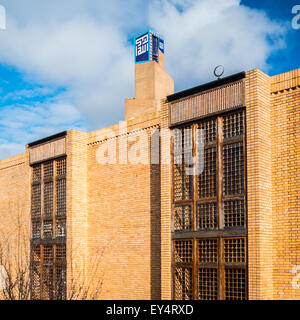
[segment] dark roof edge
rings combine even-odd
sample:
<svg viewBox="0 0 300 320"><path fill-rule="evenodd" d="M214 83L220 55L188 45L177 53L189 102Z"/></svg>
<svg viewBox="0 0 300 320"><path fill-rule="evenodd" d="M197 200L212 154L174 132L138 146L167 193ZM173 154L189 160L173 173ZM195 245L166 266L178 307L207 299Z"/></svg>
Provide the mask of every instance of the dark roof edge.
<svg viewBox="0 0 300 320"><path fill-rule="evenodd" d="M43 143L49 142L49 141L57 139L63 137L67 135L67 131L65 131L60 133L41 139L36 141L28 144L29 149L31 147L33 147Z"/></svg>
<svg viewBox="0 0 300 320"><path fill-rule="evenodd" d="M198 86L167 96L167 101L170 102L190 96L201 92L216 88L232 82L234 82L245 78L246 77L246 73L245 72L241 72L236 74L228 76L224 78L220 79Z"/></svg>

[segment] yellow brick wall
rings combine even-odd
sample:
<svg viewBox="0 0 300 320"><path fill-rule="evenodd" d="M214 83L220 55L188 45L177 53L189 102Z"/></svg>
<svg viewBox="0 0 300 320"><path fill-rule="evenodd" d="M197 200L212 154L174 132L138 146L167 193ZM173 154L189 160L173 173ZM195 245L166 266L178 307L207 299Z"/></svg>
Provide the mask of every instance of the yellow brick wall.
<svg viewBox="0 0 300 320"><path fill-rule="evenodd" d="M128 145L128 153L140 138L133 135L146 134L147 143L150 147L151 136L159 127L159 114L154 114L138 118L128 123L128 134L120 135L118 125L113 126L90 134L88 149L88 202L89 206L88 215L88 249L90 258L104 251L101 260L101 267L96 277L102 277L103 281L101 299L160 299L160 169L159 165L150 165L150 150L143 155L147 164L118 164L102 164L97 161L97 152L106 141L105 136L101 137L107 129L113 130L116 136L110 139L110 144L115 144L118 150L117 155L119 155L119 150L124 147L124 139L128 138L133 139ZM143 148L148 147L143 143Z"/></svg>
<svg viewBox="0 0 300 320"><path fill-rule="evenodd" d="M270 78L260 70L256 69L247 73L246 80L246 112L247 134L247 186L248 220L248 270L249 299L273 299L273 260L272 199L271 154L271 116L270 93Z"/></svg>
<svg viewBox="0 0 300 320"><path fill-rule="evenodd" d="M28 162L28 154L26 153L4 160L0 161L0 246L2 247L3 251L0 257L4 259L3 262L5 265L8 261L13 264L10 270L12 277L17 269L17 266L27 271L29 254L30 242L29 244L30 234L30 172ZM9 243L9 250L7 246ZM1 298L1 291L0 293L0 300Z"/></svg>
<svg viewBox="0 0 300 320"><path fill-rule="evenodd" d="M257 69L247 73L246 85L247 95L247 169L248 191L248 231L249 299L299 299L300 291L297 275L300 271L299 249L300 245L299 192L299 155L300 92L300 69L283 74L269 77Z"/></svg>
<svg viewBox="0 0 300 320"><path fill-rule="evenodd" d="M30 221L30 172L28 164L28 154L25 153L12 158L0 161L0 192L1 196L0 207L0 217L1 221L0 226L0 234L5 234L13 236L15 230L18 217L22 220L19 222L27 228Z"/></svg>
<svg viewBox="0 0 300 320"><path fill-rule="evenodd" d="M161 104L161 130L162 128L161 136L162 154L161 161L162 159L161 170L161 258L161 281L162 299L167 300L172 299L172 243L171 239L172 225L172 203L171 199L172 193L172 179L170 150L171 138L169 127L169 110L170 106L165 100Z"/></svg>
<svg viewBox="0 0 300 320"><path fill-rule="evenodd" d="M87 133L72 130L68 132L67 139L67 230L66 234L67 240L67 270L68 284L67 289L69 296L79 286L87 286L88 278L87 268L88 252L87 238L88 222L87 191Z"/></svg>
<svg viewBox="0 0 300 320"><path fill-rule="evenodd" d="M274 257L274 299L300 299L300 281L297 283L296 275L300 273L300 207L299 203L300 185L300 85L300 69L272 78L272 93L271 98L272 106L271 110L272 168L272 202Z"/></svg>

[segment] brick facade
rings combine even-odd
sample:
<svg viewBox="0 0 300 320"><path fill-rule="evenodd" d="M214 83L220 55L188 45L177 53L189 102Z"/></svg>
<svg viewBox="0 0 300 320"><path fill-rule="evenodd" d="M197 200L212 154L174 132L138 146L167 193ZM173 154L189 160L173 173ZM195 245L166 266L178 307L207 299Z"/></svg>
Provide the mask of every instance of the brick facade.
<svg viewBox="0 0 300 320"><path fill-rule="evenodd" d="M122 131L122 123L90 133L85 133L72 130L67 132L66 145L67 170L67 275L69 284L75 276L86 281L90 275L102 281L100 299L172 299L172 188L170 110L172 106L165 97L172 92L173 81L159 69L163 76L154 81L166 81L161 92L141 104L141 110L137 110L136 100L128 101L126 131ZM299 249L300 242L299 181L300 138L299 134L300 112L300 69L281 75L271 77L256 69L246 73L245 84L247 180L248 238L248 299L299 299L300 293L295 278L300 271ZM0 234L15 234L17 211L28 231L30 223L30 191L31 171L28 149L24 154L0 162ZM116 148L116 153L108 154L103 148L107 144ZM128 162L128 157L135 154L138 163ZM160 158L160 163L150 164L151 157ZM150 148L158 141L160 145L159 151ZM98 259L100 264L95 273L94 266ZM157 129L161 132L160 139L156 140ZM112 163L101 162L103 157ZM152 98L151 109L147 109Z"/></svg>
<svg viewBox="0 0 300 320"><path fill-rule="evenodd" d="M299 274L300 256L299 257L300 239L300 217L299 199L300 181L299 171L300 163L300 86L300 70L299 69L272 78L271 111L271 119L272 163L271 167L272 173L272 207L273 229L273 242L274 246L273 253L273 299L299 299L300 295L299 282L297 282L297 274Z"/></svg>

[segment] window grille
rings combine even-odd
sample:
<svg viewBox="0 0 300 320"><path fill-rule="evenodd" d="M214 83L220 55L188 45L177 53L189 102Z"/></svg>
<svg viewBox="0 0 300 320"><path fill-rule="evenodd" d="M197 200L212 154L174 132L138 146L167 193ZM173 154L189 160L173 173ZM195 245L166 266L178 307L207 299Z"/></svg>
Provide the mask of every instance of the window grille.
<svg viewBox="0 0 300 320"><path fill-rule="evenodd" d="M66 299L66 249L65 240L66 234L66 158L50 161L32 167L32 195L31 200L32 206L31 210L32 214L32 228L31 265L31 291L32 299Z"/></svg>
<svg viewBox="0 0 300 320"><path fill-rule="evenodd" d="M245 167L245 110L238 110L229 112L177 128L173 129L173 149L174 153L173 162L173 259L173 294L175 299L199 299L204 300L227 299L247 299L247 221ZM199 164L203 165L203 171L187 177L186 168L193 170L196 165L200 168ZM197 164L193 163L187 156L196 156ZM180 233L184 232L184 241ZM190 160L185 164L185 159Z"/></svg>
<svg viewBox="0 0 300 320"><path fill-rule="evenodd" d="M53 246L51 245L46 245L43 247L44 251L43 249L44 257L43 255L44 264L52 264L53 262Z"/></svg>
<svg viewBox="0 0 300 320"><path fill-rule="evenodd" d="M225 195L229 195L242 194L244 191L244 164L243 145L242 141L237 143L226 145L225 144L223 152L224 158L224 191Z"/></svg>
<svg viewBox="0 0 300 320"><path fill-rule="evenodd" d="M190 240L177 240L179 241L175 241L175 262L187 263L191 263L192 261L192 251L193 253L192 246L192 241Z"/></svg>
<svg viewBox="0 0 300 320"><path fill-rule="evenodd" d="M64 244L60 245L57 245L56 248L56 263L65 263L66 261L66 245Z"/></svg>
<svg viewBox="0 0 300 320"><path fill-rule="evenodd" d="M216 142L217 136L217 130L216 119L211 119L213 120L204 121L199 123L198 129L203 130L204 137L199 136L199 139L201 139L201 141L199 141L199 145L200 143L201 145L202 139L207 143Z"/></svg>
<svg viewBox="0 0 300 320"><path fill-rule="evenodd" d="M173 174L174 180L175 200L187 200L192 198L192 175L188 171L191 166L193 162L192 155L192 131L190 127L186 127L182 129L174 131L174 169Z"/></svg>
<svg viewBox="0 0 300 320"><path fill-rule="evenodd" d="M198 182L198 186L199 198L215 197L216 195L216 149L217 148L214 147L210 148L206 148L204 152L204 165L203 172L199 175Z"/></svg>
<svg viewBox="0 0 300 320"><path fill-rule="evenodd" d="M191 230L192 228L192 206L190 205L179 205L175 208L174 219L174 228L176 231L185 230Z"/></svg>
<svg viewBox="0 0 300 320"><path fill-rule="evenodd" d="M44 216L52 216L53 214L53 182L49 182L44 184Z"/></svg>
<svg viewBox="0 0 300 320"><path fill-rule="evenodd" d="M64 158L57 161L57 167L56 165L57 170L56 175L58 176L62 176L66 174L66 158Z"/></svg>
<svg viewBox="0 0 300 320"><path fill-rule="evenodd" d="M65 237L66 235L66 220L64 219L58 219L57 217L56 222L56 237Z"/></svg>
<svg viewBox="0 0 300 320"><path fill-rule="evenodd" d="M32 178L33 182L40 182L41 178L41 165L35 165L34 167L33 165L32 174Z"/></svg>
<svg viewBox="0 0 300 320"><path fill-rule="evenodd" d="M66 180L64 179L59 179L61 180L57 180L56 199L57 197L57 216L65 216L66 214Z"/></svg>
<svg viewBox="0 0 300 320"><path fill-rule="evenodd" d="M32 218L35 218L40 217L41 213L41 185L39 184L37 185L33 185L32 188L32 193L31 200L32 206L31 210L32 214Z"/></svg>
<svg viewBox="0 0 300 320"><path fill-rule="evenodd" d="M224 244L225 262L228 263L245 263L246 259L246 254L245 239L243 238L237 238L233 239L224 239Z"/></svg>
<svg viewBox="0 0 300 320"><path fill-rule="evenodd" d="M53 283L54 285L53 278L53 266L51 265L44 265L42 271L42 289L41 296L43 300L52 300L53 298L53 294L54 288Z"/></svg>
<svg viewBox="0 0 300 320"><path fill-rule="evenodd" d="M218 272L217 268L199 268L198 273L197 286L198 284L198 299L201 300L217 300L218 296Z"/></svg>
<svg viewBox="0 0 300 320"><path fill-rule="evenodd" d="M41 296L41 269L40 265L36 264L32 264L31 271L31 289L32 299L35 300L39 300Z"/></svg>
<svg viewBox="0 0 300 320"><path fill-rule="evenodd" d="M41 221L39 220L33 220L32 223L32 238L35 239L39 239L41 236Z"/></svg>
<svg viewBox="0 0 300 320"><path fill-rule="evenodd" d="M43 238L48 238L52 239L53 233L53 221L51 220L44 220L43 229L43 236L44 234Z"/></svg>
<svg viewBox="0 0 300 320"><path fill-rule="evenodd" d="M178 300L191 300L193 295L192 286L193 288L192 279L192 268L188 267L176 267L174 272L175 282L175 299Z"/></svg>
<svg viewBox="0 0 300 320"><path fill-rule="evenodd" d="M235 137L244 135L244 122L245 124L244 117L244 111L240 111L240 112L231 113L231 114L224 116L224 139L234 138Z"/></svg>
<svg viewBox="0 0 300 320"><path fill-rule="evenodd" d="M40 260L40 245L36 245L32 247L32 261L34 262L38 262L39 264Z"/></svg>
<svg viewBox="0 0 300 320"><path fill-rule="evenodd" d="M225 296L226 300L245 300L246 298L246 271L245 269L235 268L226 268L225 271Z"/></svg>
<svg viewBox="0 0 300 320"><path fill-rule="evenodd" d="M210 240L207 239L203 240L199 240L198 243L199 260L199 264L217 264L218 260L218 244L216 239Z"/></svg>
<svg viewBox="0 0 300 320"><path fill-rule="evenodd" d="M227 200L229 201L224 201L224 213L225 227L244 227L245 225L245 204L244 200Z"/></svg>
<svg viewBox="0 0 300 320"><path fill-rule="evenodd" d="M53 161L49 162L48 162L43 165L44 173L44 180L52 179L53 177Z"/></svg>
<svg viewBox="0 0 300 320"><path fill-rule="evenodd" d="M66 275L66 267L64 266L59 266L56 266L55 273L55 279L56 279L55 283L56 299L59 300L65 300L66 298Z"/></svg>
<svg viewBox="0 0 300 320"><path fill-rule="evenodd" d="M202 202L197 204L197 217L196 215L197 229L199 230L212 229L216 229L218 221L217 220L217 207L216 202L202 203Z"/></svg>

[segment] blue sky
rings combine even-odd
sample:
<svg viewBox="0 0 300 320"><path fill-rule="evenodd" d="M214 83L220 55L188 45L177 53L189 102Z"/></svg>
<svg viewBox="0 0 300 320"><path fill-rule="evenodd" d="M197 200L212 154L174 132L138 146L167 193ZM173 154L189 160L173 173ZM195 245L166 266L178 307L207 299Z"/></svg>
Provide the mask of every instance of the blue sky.
<svg viewBox="0 0 300 320"><path fill-rule="evenodd" d="M300 67L300 30L293 30L289 22L288 30L286 34L286 47L282 50L274 51L268 59L268 63L271 65L271 69L267 70L269 75L273 76L272 75L289 71ZM291 8L296 5L300 5L300 0L260 0L262 1L254 0L244 0L240 2L247 6L248 6L262 10L271 18L277 21L290 22L292 18L290 17L294 17L291 12Z"/></svg>
<svg viewBox="0 0 300 320"><path fill-rule="evenodd" d="M300 1L242 0L127 0L100 1L96 0L54 0L50 1L26 0L0 0L0 4L6 7L7 25L6 31L0 31L0 160L24 151L25 144L49 135L72 128L80 130L90 131L122 121L124 117L124 99L134 96L134 66L132 37L150 28L164 35L166 43L166 70L174 78L176 91L213 80L212 69L219 64L224 64L227 75L237 72L258 67L270 75L284 72L300 67L299 53L300 49L300 30L291 29L292 7Z"/></svg>

